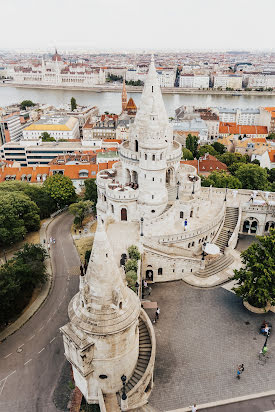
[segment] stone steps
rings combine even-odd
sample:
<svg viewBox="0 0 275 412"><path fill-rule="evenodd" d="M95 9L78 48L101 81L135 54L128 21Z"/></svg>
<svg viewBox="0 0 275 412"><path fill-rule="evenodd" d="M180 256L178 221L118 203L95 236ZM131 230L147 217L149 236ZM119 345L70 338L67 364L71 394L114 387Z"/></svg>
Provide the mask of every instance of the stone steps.
<svg viewBox="0 0 275 412"><path fill-rule="evenodd" d="M215 244L219 247L221 252L223 253L228 244L228 242L236 226L238 219L239 209L234 207L226 207L226 211L224 223L219 235L215 242Z"/></svg>
<svg viewBox="0 0 275 412"><path fill-rule="evenodd" d="M147 328L144 322L140 318L139 323L139 354L136 366L134 371L132 375L125 385L125 390L127 394L140 380L143 376L146 370L151 357L151 352L152 348L151 339ZM121 390L118 394L120 398L122 394Z"/></svg>
<svg viewBox="0 0 275 412"><path fill-rule="evenodd" d="M233 263L234 259L231 255L223 255L223 256L214 262L210 264L203 270L199 270L195 275L202 278L208 277L216 274L220 272L228 267Z"/></svg>

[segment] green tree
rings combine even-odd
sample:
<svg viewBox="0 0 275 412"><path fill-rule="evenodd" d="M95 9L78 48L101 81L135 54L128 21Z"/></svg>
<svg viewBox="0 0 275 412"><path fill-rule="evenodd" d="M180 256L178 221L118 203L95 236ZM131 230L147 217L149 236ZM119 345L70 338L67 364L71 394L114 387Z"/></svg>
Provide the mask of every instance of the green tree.
<svg viewBox="0 0 275 412"><path fill-rule="evenodd" d="M43 185L46 191L51 197L55 202L58 207L61 208L76 201L77 196L76 195L75 189L72 182L70 178L60 174L54 174L46 179Z"/></svg>
<svg viewBox="0 0 275 412"><path fill-rule="evenodd" d="M182 150L182 159L187 160L193 160L194 158L194 157L192 153L189 149L183 147Z"/></svg>
<svg viewBox="0 0 275 412"><path fill-rule="evenodd" d="M77 107L76 99L73 97L71 99L71 111L74 111Z"/></svg>
<svg viewBox="0 0 275 412"><path fill-rule="evenodd" d="M214 146L208 145L203 145L202 147L201 145L198 151L198 155L199 157L203 157L206 153L208 153L213 156L217 156L218 155L218 151L217 153L216 150L212 147Z"/></svg>
<svg viewBox="0 0 275 412"><path fill-rule="evenodd" d="M45 142L49 142L56 141L54 137L53 137L47 132L43 132L41 135L42 141Z"/></svg>
<svg viewBox="0 0 275 412"><path fill-rule="evenodd" d="M257 236L257 242L252 243L247 250L241 252L242 262L245 266L238 270L234 270L234 274L233 279L237 281L238 286L232 289L236 292L236 294L252 305L256 307L264 308L268 303L275 304L275 256L274 252L275 248L275 230L271 228L269 236Z"/></svg>
<svg viewBox="0 0 275 412"><path fill-rule="evenodd" d="M241 154L237 153L231 153L227 152L219 156L218 157L219 160L224 163L228 166L232 165L234 163L238 162L247 163L248 159L246 156L242 156Z"/></svg>
<svg viewBox="0 0 275 412"><path fill-rule="evenodd" d="M275 133L273 132L274 133L270 133L266 138L266 139L275 140Z"/></svg>
<svg viewBox="0 0 275 412"><path fill-rule="evenodd" d="M128 254L130 259L139 260L141 256L139 251L137 247L138 246L133 245L129 247L128 246L127 252L128 250Z"/></svg>
<svg viewBox="0 0 275 412"><path fill-rule="evenodd" d="M83 222L84 218L88 215L90 210L94 203L89 200L83 201L83 200L76 203L71 204L69 207L69 212L75 216L74 223L76 225L82 227Z"/></svg>
<svg viewBox="0 0 275 412"><path fill-rule="evenodd" d="M244 164L239 167L235 174L235 176L239 179L242 184L242 188L245 189L265 190L269 188L268 176L266 170L257 165L253 164Z"/></svg>
<svg viewBox="0 0 275 412"><path fill-rule="evenodd" d="M201 185L204 187L208 187L212 186L215 187L237 189L242 188L241 182L235 177L233 176L228 175L226 172L222 171L214 171L207 177L201 176Z"/></svg>
<svg viewBox="0 0 275 412"><path fill-rule="evenodd" d="M46 191L44 187L30 184L26 182L14 181L8 181L6 182L0 183L0 191L9 192L17 192L19 191L24 193L34 202L35 202L39 209L40 218L43 219L49 217L51 213L52 213L56 210L56 206L54 201Z"/></svg>
<svg viewBox="0 0 275 412"><path fill-rule="evenodd" d="M126 272L133 271L137 272L138 266L138 264L136 260L134 259L131 259L127 260L127 261L125 265L125 270Z"/></svg>
<svg viewBox="0 0 275 412"><path fill-rule="evenodd" d="M94 179L90 178L92 179L87 179L84 181L85 189L85 194L84 196L85 200L90 200L92 201L94 206L94 210L97 203L97 188L96 179Z"/></svg>
<svg viewBox="0 0 275 412"><path fill-rule="evenodd" d="M18 251L12 259L0 267L0 325L5 324L15 316L21 312L28 302L35 287L45 282L47 277L46 272L45 259L47 255L45 250L41 245L25 244L22 250Z"/></svg>
<svg viewBox="0 0 275 412"><path fill-rule="evenodd" d="M128 286L134 290L135 290L135 284L137 280L137 275L136 271L132 270L131 270L126 273L126 280L128 284Z"/></svg>
<svg viewBox="0 0 275 412"><path fill-rule="evenodd" d="M25 100L20 103L20 107L23 111L24 110L28 107L30 107L35 106L35 102L34 104L31 100Z"/></svg>
<svg viewBox="0 0 275 412"><path fill-rule="evenodd" d="M270 183L274 183L275 181L275 168L271 169L264 169L266 170L268 175L268 179Z"/></svg>
<svg viewBox="0 0 275 412"><path fill-rule="evenodd" d="M27 232L38 230L40 226L39 210L37 206L28 196L21 192L10 192L0 191L0 245L4 246L22 240Z"/></svg>
<svg viewBox="0 0 275 412"><path fill-rule="evenodd" d="M186 139L186 148L190 150L194 157L198 156L197 155L198 142L198 138L195 136L193 136L190 134L189 133Z"/></svg>
<svg viewBox="0 0 275 412"><path fill-rule="evenodd" d="M226 147L222 144L218 142L214 142L211 146L215 149L215 151L219 153L220 154L222 154L226 152Z"/></svg>

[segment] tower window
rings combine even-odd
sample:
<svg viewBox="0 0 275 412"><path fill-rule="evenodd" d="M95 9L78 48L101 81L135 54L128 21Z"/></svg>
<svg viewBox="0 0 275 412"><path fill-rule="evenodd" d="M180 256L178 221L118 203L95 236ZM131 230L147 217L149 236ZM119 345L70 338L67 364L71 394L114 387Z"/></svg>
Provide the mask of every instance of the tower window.
<svg viewBox="0 0 275 412"><path fill-rule="evenodd" d="M145 154L145 160L147 160L147 154Z"/></svg>
<svg viewBox="0 0 275 412"><path fill-rule="evenodd" d="M154 199L154 195L152 195L152 199Z"/></svg>
<svg viewBox="0 0 275 412"><path fill-rule="evenodd" d="M160 155L160 160L162 160L162 152Z"/></svg>
<svg viewBox="0 0 275 412"><path fill-rule="evenodd" d="M153 91L153 85L152 87L152 93Z"/></svg>
<svg viewBox="0 0 275 412"><path fill-rule="evenodd" d="M154 181L154 177L153 176L152 181Z"/></svg>
<svg viewBox="0 0 275 412"><path fill-rule="evenodd" d="M152 160L155 161L155 155L152 155Z"/></svg>

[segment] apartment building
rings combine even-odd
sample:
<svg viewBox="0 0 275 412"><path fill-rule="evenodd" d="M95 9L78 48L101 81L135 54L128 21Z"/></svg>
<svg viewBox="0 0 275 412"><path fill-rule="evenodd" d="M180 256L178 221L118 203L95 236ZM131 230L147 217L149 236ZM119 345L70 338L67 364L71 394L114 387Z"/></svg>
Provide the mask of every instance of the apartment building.
<svg viewBox="0 0 275 412"><path fill-rule="evenodd" d="M1 145L8 142L15 142L19 140L23 137L23 130L26 125L30 121L29 117L29 113L21 113L17 112L2 116L0 119L0 143Z"/></svg>
<svg viewBox="0 0 275 412"><path fill-rule="evenodd" d="M242 88L242 76L240 75L228 74L230 75L224 74L218 74L214 75L214 84L213 88L216 89L220 89L225 90L228 88L235 90L243 89Z"/></svg>
<svg viewBox="0 0 275 412"><path fill-rule="evenodd" d="M185 73L184 73L180 75L179 83L179 87L184 88L203 89L209 89L210 79L208 75L197 75Z"/></svg>
<svg viewBox="0 0 275 412"><path fill-rule="evenodd" d="M30 140L39 139L44 131L46 132L57 141L60 140L74 140L80 138L79 123L77 117L59 116L52 116L48 117L44 116L37 121L27 127L23 131L23 138L26 140Z"/></svg>

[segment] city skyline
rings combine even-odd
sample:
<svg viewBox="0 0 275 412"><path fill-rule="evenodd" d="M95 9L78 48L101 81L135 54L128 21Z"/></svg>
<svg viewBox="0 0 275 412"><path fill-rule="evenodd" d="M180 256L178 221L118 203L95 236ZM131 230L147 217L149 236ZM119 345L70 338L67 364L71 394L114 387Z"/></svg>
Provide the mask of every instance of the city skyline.
<svg viewBox="0 0 275 412"><path fill-rule="evenodd" d="M191 2L174 0L166 4L162 4L155 1L149 3L142 0L138 3L138 7L131 6L124 0L119 0L114 3L108 2L104 4L97 0L92 3L86 0L80 0L77 4L72 1L61 0L57 2L50 0L46 3L41 1L27 0L23 3L18 0L8 3L1 7L5 15L0 28L0 36L5 41L0 42L0 50L14 49L28 51L37 50L44 51L51 50L55 47L62 51L77 50L93 52L118 50L123 51L184 51L223 51L228 50L267 51L275 51L273 39L273 26L272 19L275 9L275 3L271 0L266 0L263 6L265 11L264 34L262 30L262 24L259 20L259 6L256 0L232 0L229 7L225 7L224 3L217 0L195 0Z"/></svg>

